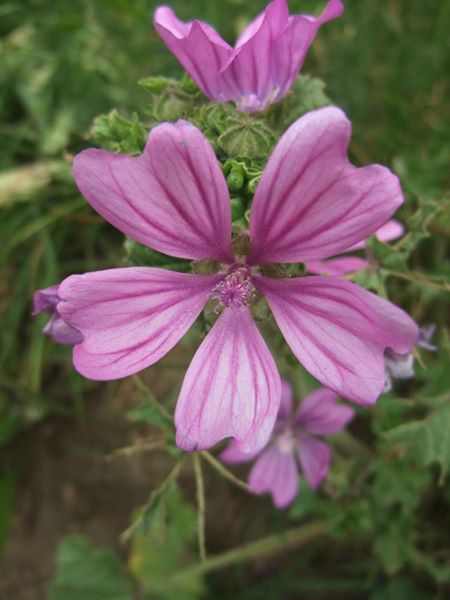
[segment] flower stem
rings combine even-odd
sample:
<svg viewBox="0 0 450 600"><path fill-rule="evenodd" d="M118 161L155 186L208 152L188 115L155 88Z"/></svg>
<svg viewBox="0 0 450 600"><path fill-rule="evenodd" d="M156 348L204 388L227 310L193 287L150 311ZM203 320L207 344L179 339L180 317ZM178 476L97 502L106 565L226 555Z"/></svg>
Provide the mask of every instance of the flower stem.
<svg viewBox="0 0 450 600"><path fill-rule="evenodd" d="M244 482L238 478L230 471L225 467L212 455L207 451L200 452L201 457L205 459L219 474L228 480L242 489L248 492L253 493L250 487Z"/></svg>
<svg viewBox="0 0 450 600"><path fill-rule="evenodd" d="M134 374L132 378L136 384L136 386L145 396L153 405L160 413L164 417L172 421L172 415L167 411L165 407L160 404L150 391L147 386L142 380L139 375Z"/></svg>
<svg viewBox="0 0 450 600"><path fill-rule="evenodd" d="M249 543L234 549L209 558L202 563L193 565L179 571L173 575L173 579L181 579L194 577L212 571L226 567L232 564L254 559L258 559L291 549L295 547L303 545L327 534L331 525L330 521L319 521L288 530L281 533L268 536L257 541Z"/></svg>
<svg viewBox="0 0 450 600"><path fill-rule="evenodd" d="M201 462L198 453L193 453L193 463L196 483L197 503L197 515L198 539L200 558L202 562L206 561L205 527L205 497L204 484L201 467Z"/></svg>

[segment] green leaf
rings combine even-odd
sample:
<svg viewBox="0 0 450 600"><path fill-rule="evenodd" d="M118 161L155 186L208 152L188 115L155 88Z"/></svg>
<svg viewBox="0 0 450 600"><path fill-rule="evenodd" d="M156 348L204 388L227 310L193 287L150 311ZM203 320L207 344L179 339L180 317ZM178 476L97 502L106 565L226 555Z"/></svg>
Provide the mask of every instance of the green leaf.
<svg viewBox="0 0 450 600"><path fill-rule="evenodd" d="M324 92L325 84L322 80L308 76L301 75L297 79L290 93L284 101L282 107L285 112L283 120L284 129L307 112L333 104Z"/></svg>
<svg viewBox="0 0 450 600"><path fill-rule="evenodd" d="M125 249L127 254L126 261L128 266L150 266L183 272L190 272L191 268L191 261L180 259L169 256L151 249L137 242L130 238L126 238L125 243Z"/></svg>
<svg viewBox="0 0 450 600"><path fill-rule="evenodd" d="M405 450L414 456L417 461L424 465L429 465L435 462L439 464L441 469L441 482L443 482L450 468L450 406L446 405L437 410L421 421L415 421L401 425L385 433L386 438L401 447L401 450Z"/></svg>
<svg viewBox="0 0 450 600"><path fill-rule="evenodd" d="M172 485L158 501L158 511L153 511L153 518L146 535L136 535L133 541L133 548L130 564L134 575L149 593L151 598L161 598L169 600L194 600L200 596L203 588L202 579L197 575L180 578L175 575L184 567L189 559L194 560L192 548L196 535L196 516L193 507L185 502L178 488Z"/></svg>
<svg viewBox="0 0 450 600"><path fill-rule="evenodd" d="M50 588L49 600L133 600L133 588L131 580L127 575L120 560L111 550L104 548L96 548L86 539L81 536L70 536L63 541L58 549L57 560L57 571Z"/></svg>

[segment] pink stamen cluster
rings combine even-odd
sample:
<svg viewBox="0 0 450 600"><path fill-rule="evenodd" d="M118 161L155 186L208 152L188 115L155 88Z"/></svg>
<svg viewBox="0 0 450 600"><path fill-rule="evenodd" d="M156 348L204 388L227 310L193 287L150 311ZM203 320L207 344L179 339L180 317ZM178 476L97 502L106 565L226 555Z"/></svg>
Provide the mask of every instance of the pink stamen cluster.
<svg viewBox="0 0 450 600"><path fill-rule="evenodd" d="M220 283L216 285L212 292L211 298L217 300L222 307L226 307L239 308L248 305L255 295L255 288L252 284L248 267L243 266L231 271Z"/></svg>

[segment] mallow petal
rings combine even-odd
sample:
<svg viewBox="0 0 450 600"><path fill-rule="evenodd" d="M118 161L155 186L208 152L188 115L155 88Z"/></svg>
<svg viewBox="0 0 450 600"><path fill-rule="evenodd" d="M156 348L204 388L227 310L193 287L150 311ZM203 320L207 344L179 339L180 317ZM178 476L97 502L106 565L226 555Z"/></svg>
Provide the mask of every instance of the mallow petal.
<svg viewBox="0 0 450 600"><path fill-rule="evenodd" d="M42 330L44 334L52 338L57 343L65 345L73 345L81 343L83 339L81 332L67 324L56 312Z"/></svg>
<svg viewBox="0 0 450 600"><path fill-rule="evenodd" d="M368 265L367 261L358 257L346 256L348 257L340 257L321 261L315 260L306 261L305 264L306 270L310 273L325 275L329 275L337 277L341 277L364 268Z"/></svg>
<svg viewBox="0 0 450 600"><path fill-rule="evenodd" d="M302 471L311 488L316 489L318 488L328 473L331 461L331 452L328 446L323 442L315 438L305 434L298 434L297 439L297 447L299 460L301 465Z"/></svg>
<svg viewBox="0 0 450 600"><path fill-rule="evenodd" d="M260 456L253 466L249 474L248 482L253 491L259 494L267 492L271 493L275 506L279 508L285 508L294 500L298 493L299 482L298 471L293 453L283 453L278 450L276 446L269 446Z"/></svg>
<svg viewBox="0 0 450 600"><path fill-rule="evenodd" d="M293 389L291 384L287 380L283 379L281 381L281 398L277 421L278 420L287 420L291 418L293 414Z"/></svg>
<svg viewBox="0 0 450 600"><path fill-rule="evenodd" d="M288 279L271 279L264 277L254 277L254 283L266 297L276 321L292 351L305 368L324 385L343 397L363 405L374 404L384 388L384 349L390 348L399 353L408 353L418 340L418 328L412 319L404 312L389 302L347 281L332 277L311 276Z"/></svg>
<svg viewBox="0 0 450 600"><path fill-rule="evenodd" d="M391 219L377 230L375 233L376 238L380 241L385 243L388 242L393 241L401 237L405 233L405 228L402 223L394 219ZM347 250L348 251L363 249L366 245L366 241L364 240L357 243Z"/></svg>
<svg viewBox="0 0 450 600"><path fill-rule="evenodd" d="M47 288L35 291L33 295L33 310L32 314L36 315L42 312L53 312L60 299L58 292L59 285L57 284Z"/></svg>
<svg viewBox="0 0 450 600"><path fill-rule="evenodd" d="M75 156L73 169L75 180L81 192L96 211L114 226L137 241L153 249L172 256L193 259L213 258L224 261L232 261L231 244L231 218L228 189L222 172L210 144L199 130L186 121L179 121L175 124L163 123L152 130L143 154L137 158L95 149L86 150Z"/></svg>
<svg viewBox="0 0 450 600"><path fill-rule="evenodd" d="M86 377L97 380L110 380L124 377L146 368L164 356L189 329L201 311L215 285L220 279L219 275L204 276L180 273L156 268L138 267L134 268L121 268L70 276L61 283L59 290L61 301L58 305L58 310L64 320L82 333L85 341L74 348L73 358L76 369Z"/></svg>
<svg viewBox="0 0 450 600"><path fill-rule="evenodd" d="M206 23L196 20L192 22L184 23L177 18L174 12L170 7L162 6L155 11L154 18L154 24L157 32L168 48L175 56L188 73L206 95L213 100L221 100L220 91L218 87L218 75L220 70L227 61L232 49L211 26Z"/></svg>
<svg viewBox="0 0 450 600"><path fill-rule="evenodd" d="M220 453L219 457L222 462L229 464L237 464L244 463L248 462L252 460L260 453L260 449L256 449L256 450L250 453L243 452L241 447L239 443L234 439L232 439L224 450Z"/></svg>
<svg viewBox="0 0 450 600"><path fill-rule="evenodd" d="M247 308L225 309L197 351L187 371L176 407L175 418L177 445L185 451L209 448L224 438L231 437L237 440L243 452L251 452L261 449L267 442L272 432L280 403L281 389L280 377L274 361Z"/></svg>
<svg viewBox="0 0 450 600"><path fill-rule="evenodd" d="M299 407L296 418L298 425L309 432L316 435L328 435L333 434L343 429L355 415L355 411L349 407L342 404L338 403L338 396L332 391L326 388L319 388L306 396Z"/></svg>
<svg viewBox="0 0 450 600"><path fill-rule="evenodd" d="M250 224L251 252L248 263L281 262L289 263L327 258L346 250L355 243L367 237L387 221L404 200L397 176L379 164L356 169L347 159L347 152L351 131L351 124L339 108L327 107L306 114L295 122L281 138L270 158L257 188L251 211Z"/></svg>
<svg viewBox="0 0 450 600"><path fill-rule="evenodd" d="M340 15L344 9L340 0L331 0L319 19L304 15L289 16L287 0L273 0L261 15L252 22L238 39L236 46L227 63L222 69L219 79L223 98L235 101L239 110L251 112L263 110L270 104L279 100L285 95L292 85L304 61L307 52L321 24Z"/></svg>

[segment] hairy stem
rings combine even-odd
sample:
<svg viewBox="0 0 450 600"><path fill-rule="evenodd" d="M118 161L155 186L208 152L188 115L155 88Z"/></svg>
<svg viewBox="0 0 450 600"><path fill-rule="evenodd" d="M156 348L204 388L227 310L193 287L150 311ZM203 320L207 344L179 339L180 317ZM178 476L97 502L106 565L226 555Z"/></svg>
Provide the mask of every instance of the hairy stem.
<svg viewBox="0 0 450 600"><path fill-rule="evenodd" d="M202 474L200 457L197 453L193 453L193 463L196 483L197 505L197 517L198 539L200 558L203 563L206 559L205 527L205 496L203 476Z"/></svg>
<svg viewBox="0 0 450 600"><path fill-rule="evenodd" d="M295 547L303 545L327 534L331 525L329 521L318 521L312 523L288 530L279 534L274 534L223 553L209 558L202 563L193 565L175 573L172 579L179 579L195 577L206 573L212 571L226 567L235 563L240 563L247 560L258 559L291 549Z"/></svg>
<svg viewBox="0 0 450 600"><path fill-rule="evenodd" d="M212 455L207 451L202 451L200 454L202 458L203 458L222 476L237 486L246 491L252 493L251 488L244 482L238 478L221 463Z"/></svg>

